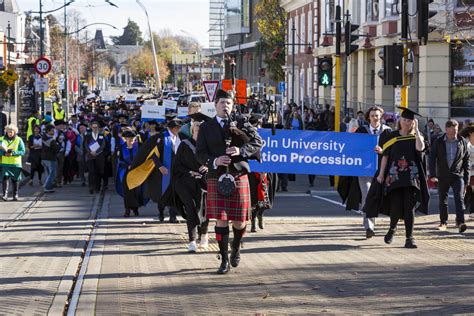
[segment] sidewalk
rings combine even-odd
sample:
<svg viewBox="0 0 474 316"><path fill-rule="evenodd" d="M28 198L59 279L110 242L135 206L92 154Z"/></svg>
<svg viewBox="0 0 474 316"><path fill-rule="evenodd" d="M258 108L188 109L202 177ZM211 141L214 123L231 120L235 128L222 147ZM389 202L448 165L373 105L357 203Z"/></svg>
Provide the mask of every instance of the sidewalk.
<svg viewBox="0 0 474 316"><path fill-rule="evenodd" d="M339 219L332 217L309 220L282 222L268 217L265 229L255 234L247 233L241 265L224 276L215 274L219 262L216 258L217 248L211 223L210 231L212 237L210 251L187 254L187 237L185 224L160 224L150 218L156 216L156 207L152 204L141 210L141 218L121 218L123 210L121 199L113 193L104 208L107 214L101 223L78 310L78 315L89 315L95 312L99 315L136 314L142 315L171 314L247 314L396 314L400 313L435 314L472 313L474 309L474 233L470 231L462 237L451 228L448 233L434 230L436 220L435 216L418 217L414 233L420 248L416 250L404 249L404 229L401 225L392 245L384 245L383 236L387 229L388 220L378 220L377 237L365 241L359 217Z"/></svg>

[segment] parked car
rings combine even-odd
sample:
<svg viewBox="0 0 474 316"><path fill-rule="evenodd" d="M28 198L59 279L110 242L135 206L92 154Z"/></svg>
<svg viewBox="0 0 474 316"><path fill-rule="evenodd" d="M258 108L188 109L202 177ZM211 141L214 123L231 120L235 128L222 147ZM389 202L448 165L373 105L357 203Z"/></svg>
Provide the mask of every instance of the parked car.
<svg viewBox="0 0 474 316"><path fill-rule="evenodd" d="M145 83L144 81L138 80L134 80L127 91L127 93L132 94L140 94L151 93L151 88L148 88Z"/></svg>
<svg viewBox="0 0 474 316"><path fill-rule="evenodd" d="M170 92L169 94L168 92L167 99L170 99L174 101L178 101L178 99L181 94L180 92Z"/></svg>

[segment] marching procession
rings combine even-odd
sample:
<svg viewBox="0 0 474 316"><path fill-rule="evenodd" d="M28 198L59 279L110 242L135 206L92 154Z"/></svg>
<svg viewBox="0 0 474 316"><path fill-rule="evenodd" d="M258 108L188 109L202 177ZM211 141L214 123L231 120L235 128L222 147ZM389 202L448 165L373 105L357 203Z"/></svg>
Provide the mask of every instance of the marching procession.
<svg viewBox="0 0 474 316"><path fill-rule="evenodd" d="M44 193L53 194L55 189L69 184L76 179L92 194L108 189L109 178L113 178L117 194L123 198L123 217L140 216L139 209L149 203L155 203L159 221L164 222L166 209L170 223L178 223L178 215L186 219L189 253L208 248L210 222L215 222L215 238L218 244L221 261L218 273L223 275L239 265L241 244L247 230L257 232L257 225L263 230L263 211L271 208L277 189L284 191L283 181L288 175L251 171L249 161L260 161L264 142L259 133L262 127L272 127L266 115L256 112L243 112L235 106L232 92L217 90L215 102L215 118L201 113L201 104L193 102L188 105L188 117L179 120L174 113L167 113L163 122L141 119L140 99L135 103L126 103L121 96L112 103L101 103L100 97L87 99L77 104L77 112L67 120L61 107L55 103L52 114L48 112L43 119L36 113L28 119L25 143L18 135L18 129L12 124L5 126L0 149L3 191L2 201L9 201L10 181L13 201L19 200L20 182L26 173L21 162L24 155L29 166L29 185L42 184ZM390 228L384 238L386 244L392 243L400 218L405 222L406 248L418 248L413 235L415 210L427 214L430 194L427 181L437 182L439 193L440 217L439 230L446 230L448 218L447 195L449 188L453 189L456 208L456 226L461 234L467 230L464 217L465 205L469 205L473 219L471 159L474 154L473 144L474 126L468 125L458 134L459 125L454 119L446 122L446 132L430 143L425 133L421 133L415 111L401 108L401 115L394 129L382 123L384 111L375 105L365 113L365 119L354 124L355 119L349 121L349 132L377 135L378 143L373 150L378 157L379 167L373 177L341 177L337 188L348 210L362 211L367 240L375 235L375 218L382 214L390 216ZM322 122L324 112L315 117L314 123L328 126L331 122ZM306 125L311 126L308 113L304 113ZM293 124L280 121L277 127ZM292 107L291 114L300 111L297 107ZM229 240L231 224L234 237ZM287 120L299 120L290 114ZM270 136L266 143L271 144Z"/></svg>

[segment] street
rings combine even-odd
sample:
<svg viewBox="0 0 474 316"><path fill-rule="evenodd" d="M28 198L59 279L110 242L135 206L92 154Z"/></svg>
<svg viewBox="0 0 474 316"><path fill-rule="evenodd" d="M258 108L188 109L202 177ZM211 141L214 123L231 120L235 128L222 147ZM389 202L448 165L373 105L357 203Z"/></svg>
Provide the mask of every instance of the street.
<svg viewBox="0 0 474 316"><path fill-rule="evenodd" d="M317 177L313 194L307 194L306 176L297 176L297 182L290 182L289 191L277 195L274 209L265 214L265 229L254 233L248 232L244 240L241 265L225 276L214 274L219 262L216 258L217 245L212 232L209 250L188 255L185 224L161 224L157 221L155 205L150 204L140 212L140 217L123 218L122 200L111 190L93 197L77 182L60 189L56 195L39 195L39 199L23 198L15 204L2 203L2 225L0 255L0 314L45 314L56 315L66 312L71 315L162 314L328 314L393 313L442 314L469 313L474 311L472 282L474 278L474 233L470 230L461 236L452 226L445 232L436 231L437 215L417 217L414 234L420 249L410 250L404 248L404 230L402 224L392 245L385 245L383 239L388 223L387 218L377 219L376 237L366 241L360 214L345 211L336 193L329 188L327 178ZM24 195L33 196L36 188L27 186L23 190Z"/></svg>

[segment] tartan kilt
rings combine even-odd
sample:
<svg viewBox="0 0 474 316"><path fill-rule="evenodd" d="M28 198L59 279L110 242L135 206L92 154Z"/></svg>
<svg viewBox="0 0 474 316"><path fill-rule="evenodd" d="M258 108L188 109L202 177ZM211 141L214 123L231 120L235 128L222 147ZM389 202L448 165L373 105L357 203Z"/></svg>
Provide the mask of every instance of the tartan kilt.
<svg viewBox="0 0 474 316"><path fill-rule="evenodd" d="M209 220L210 219L237 221L245 222L250 219L251 206L250 197L250 193L248 177L247 175L243 175L235 179L236 183L236 189L233 195L229 197L224 197L217 192L217 178L209 178L207 184L206 215Z"/></svg>

